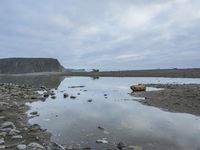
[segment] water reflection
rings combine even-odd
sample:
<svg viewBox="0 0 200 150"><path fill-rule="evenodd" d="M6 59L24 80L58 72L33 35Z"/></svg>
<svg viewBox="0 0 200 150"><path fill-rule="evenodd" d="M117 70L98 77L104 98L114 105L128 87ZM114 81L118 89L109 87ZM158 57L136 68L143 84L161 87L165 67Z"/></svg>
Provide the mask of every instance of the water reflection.
<svg viewBox="0 0 200 150"><path fill-rule="evenodd" d="M29 105L33 108L29 111L38 111L40 115L39 117L31 119L29 123L38 123L44 128L48 129L53 135L51 140L63 144L74 145L79 144L83 146L89 146L96 150L101 150L107 147L112 147L116 142L125 141L126 145L138 145L142 146L144 150L197 150L200 146L200 117L182 113L172 113L163 111L157 108L142 105L136 101L134 101L134 97L130 96L129 85L140 83L158 81L158 79L151 78L149 81L145 78L101 78L98 80L92 80L89 78L66 78L60 85L56 91L57 99L54 100L49 98L46 102L36 102ZM71 95L75 95L78 97L75 100L63 98L63 92L67 92ZM96 144L96 139L107 138L109 144ZM196 83L200 81L189 79L190 80L183 79L178 82L183 83L192 81ZM84 85L86 86L83 88L67 88L70 86ZM174 82L174 80L164 78L162 83L165 82ZM97 128L100 126L104 128L108 132L103 132ZM88 103L88 99L92 99L92 103ZM162 82L160 78L158 82ZM106 94L107 100L105 97Z"/></svg>

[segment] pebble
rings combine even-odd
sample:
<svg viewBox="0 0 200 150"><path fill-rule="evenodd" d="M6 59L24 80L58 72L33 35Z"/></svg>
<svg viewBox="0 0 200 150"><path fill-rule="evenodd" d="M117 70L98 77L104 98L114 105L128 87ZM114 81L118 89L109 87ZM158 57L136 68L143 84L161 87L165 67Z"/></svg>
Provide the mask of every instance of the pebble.
<svg viewBox="0 0 200 150"><path fill-rule="evenodd" d="M1 132L5 132L8 133L13 129L11 128L3 128L1 129L0 130Z"/></svg>
<svg viewBox="0 0 200 150"><path fill-rule="evenodd" d="M6 144L5 143L4 138L1 138L0 141L0 145Z"/></svg>
<svg viewBox="0 0 200 150"><path fill-rule="evenodd" d="M6 132L1 132L0 135L1 136L5 137L7 134Z"/></svg>
<svg viewBox="0 0 200 150"><path fill-rule="evenodd" d="M17 149L20 150L25 150L27 146L24 144L19 144L18 146L17 144Z"/></svg>
<svg viewBox="0 0 200 150"><path fill-rule="evenodd" d="M28 144L27 149L28 150L44 150L44 147L41 145L37 143L33 143L35 142Z"/></svg>
<svg viewBox="0 0 200 150"><path fill-rule="evenodd" d="M108 144L108 140L107 142L106 138L102 138L104 139L99 139L95 142L97 143Z"/></svg>
<svg viewBox="0 0 200 150"><path fill-rule="evenodd" d="M24 138L20 135L15 135L17 136L12 136L12 139L20 139Z"/></svg>
<svg viewBox="0 0 200 150"><path fill-rule="evenodd" d="M66 97L70 96L66 93L64 93L63 96L64 98L68 98Z"/></svg>
<svg viewBox="0 0 200 150"><path fill-rule="evenodd" d="M8 122L4 122L1 126L1 128L6 128L10 127L11 128L16 129L16 128L13 122L6 121Z"/></svg>
<svg viewBox="0 0 200 150"><path fill-rule="evenodd" d="M52 97L51 95L51 99L56 99L56 96L53 95Z"/></svg>
<svg viewBox="0 0 200 150"><path fill-rule="evenodd" d="M33 111L35 112L31 112L30 114L36 116L38 116L39 115L37 111Z"/></svg>
<svg viewBox="0 0 200 150"><path fill-rule="evenodd" d="M89 99L88 102L92 102L92 99Z"/></svg>
<svg viewBox="0 0 200 150"><path fill-rule="evenodd" d="M70 96L71 99L76 99L76 96Z"/></svg>
<svg viewBox="0 0 200 150"><path fill-rule="evenodd" d="M123 142L119 142L117 146L119 150L122 150L126 147L124 143Z"/></svg>
<svg viewBox="0 0 200 150"><path fill-rule="evenodd" d="M0 149L5 149L7 147L4 145L0 145Z"/></svg>
<svg viewBox="0 0 200 150"><path fill-rule="evenodd" d="M16 135L20 133L20 131L15 129L11 129L13 130L9 130L11 131L7 134L11 136Z"/></svg>

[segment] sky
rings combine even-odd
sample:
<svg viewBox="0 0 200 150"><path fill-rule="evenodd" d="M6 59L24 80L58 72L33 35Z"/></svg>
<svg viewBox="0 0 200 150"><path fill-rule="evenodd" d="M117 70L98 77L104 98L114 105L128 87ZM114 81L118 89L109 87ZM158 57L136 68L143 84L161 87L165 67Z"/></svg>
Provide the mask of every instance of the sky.
<svg viewBox="0 0 200 150"><path fill-rule="evenodd" d="M0 58L17 57L46 57L57 58L65 68L83 68L88 69L97 68L101 70L120 70L143 69L172 68L195 68L200 67L200 0L0 0Z"/></svg>

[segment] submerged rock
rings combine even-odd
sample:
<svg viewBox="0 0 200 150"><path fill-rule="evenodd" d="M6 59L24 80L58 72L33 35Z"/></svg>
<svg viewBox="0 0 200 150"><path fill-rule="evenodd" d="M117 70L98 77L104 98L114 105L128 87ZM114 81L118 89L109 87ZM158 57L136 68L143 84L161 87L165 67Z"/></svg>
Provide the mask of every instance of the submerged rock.
<svg viewBox="0 0 200 150"><path fill-rule="evenodd" d="M92 102L92 99L89 99L88 102Z"/></svg>
<svg viewBox="0 0 200 150"><path fill-rule="evenodd" d="M29 113L34 116L39 116L38 112L36 111Z"/></svg>
<svg viewBox="0 0 200 150"><path fill-rule="evenodd" d="M64 93L63 96L64 98L68 98L66 97L70 96L66 93Z"/></svg>
<svg viewBox="0 0 200 150"><path fill-rule="evenodd" d="M51 95L51 99L56 99L56 96L54 94L52 97Z"/></svg>
<svg viewBox="0 0 200 150"><path fill-rule="evenodd" d="M70 96L71 99L76 99L76 96Z"/></svg>

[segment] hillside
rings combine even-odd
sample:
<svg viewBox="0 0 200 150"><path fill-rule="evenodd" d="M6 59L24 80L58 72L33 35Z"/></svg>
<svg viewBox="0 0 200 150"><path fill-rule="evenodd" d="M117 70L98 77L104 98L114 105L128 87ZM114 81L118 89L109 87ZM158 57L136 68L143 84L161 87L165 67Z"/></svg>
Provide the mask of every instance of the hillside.
<svg viewBox="0 0 200 150"><path fill-rule="evenodd" d="M16 74L29 73L46 72L62 72L64 68L61 65L57 59L49 58L7 58L5 59L0 59L0 74Z"/></svg>

